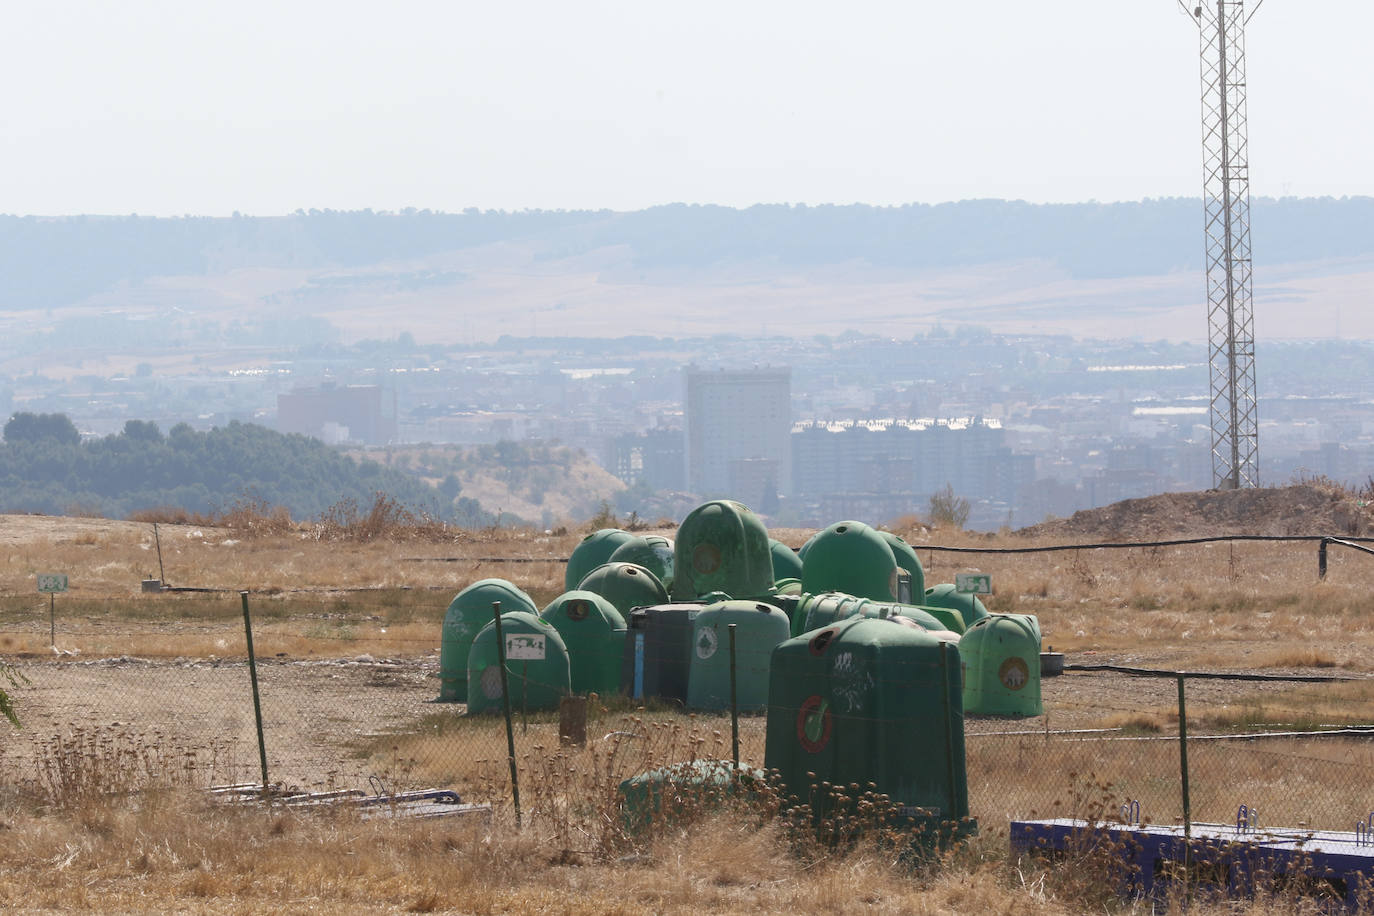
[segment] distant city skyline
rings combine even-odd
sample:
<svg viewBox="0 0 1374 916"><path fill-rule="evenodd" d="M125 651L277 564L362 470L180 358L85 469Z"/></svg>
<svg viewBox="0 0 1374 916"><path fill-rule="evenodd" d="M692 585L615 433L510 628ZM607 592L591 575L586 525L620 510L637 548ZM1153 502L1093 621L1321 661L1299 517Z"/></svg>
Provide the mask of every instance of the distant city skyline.
<svg viewBox="0 0 1374 916"><path fill-rule="evenodd" d="M388 5L244 2L230 6L134 1L124 4L20 5L10 10L0 58L6 114L0 149L11 179L0 194L0 214L272 215L305 209L637 209L663 203L901 203L996 198L1051 202L1198 196L1202 184L1196 26L1175 2L1029 4L1004 0L973 4L706 2L687 7L589 0L585 3L445 4L424 0ZM1261 196L1374 195L1374 126L1363 116L1374 63L1362 46L1374 25L1374 4L1352 0L1304 4L1276 0L1261 7L1247 29L1252 192Z"/></svg>

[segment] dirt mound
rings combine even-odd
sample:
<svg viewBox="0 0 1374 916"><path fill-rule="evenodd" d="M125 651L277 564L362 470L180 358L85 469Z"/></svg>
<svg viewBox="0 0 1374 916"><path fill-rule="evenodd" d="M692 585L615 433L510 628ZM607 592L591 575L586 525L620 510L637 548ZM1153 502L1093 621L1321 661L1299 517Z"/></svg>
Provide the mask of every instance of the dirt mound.
<svg viewBox="0 0 1374 916"><path fill-rule="evenodd" d="M1018 530L1016 535L1031 538L1111 540L1141 540L1237 534L1363 536L1374 530L1374 507L1340 488L1298 483L1287 487L1171 493L1122 501L1103 507L1078 512L1066 519L1056 519Z"/></svg>

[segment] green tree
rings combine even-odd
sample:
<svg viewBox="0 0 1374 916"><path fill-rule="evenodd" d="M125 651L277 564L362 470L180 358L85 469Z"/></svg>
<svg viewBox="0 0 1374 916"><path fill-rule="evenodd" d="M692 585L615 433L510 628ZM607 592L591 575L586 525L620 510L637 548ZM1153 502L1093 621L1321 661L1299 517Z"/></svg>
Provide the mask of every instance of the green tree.
<svg viewBox="0 0 1374 916"><path fill-rule="evenodd" d="M952 485L946 482L945 487L931 496L929 502L929 518L932 523L943 526L951 526L963 530L970 513L970 505L967 499L955 495Z"/></svg>
<svg viewBox="0 0 1374 916"><path fill-rule="evenodd" d="M5 441L0 446L0 511L31 511L59 515L72 506L95 507L110 517L122 517L139 510L172 505L198 514L225 510L251 489L267 506L283 506L297 519L315 517L343 499L352 498L360 504L369 503L381 491L408 508L445 517L435 489L414 476L367 461L359 462L309 437L282 434L258 426L236 422L201 433L179 422L165 438L153 422L131 420L121 433L83 443L65 416L17 415L7 426Z"/></svg>
<svg viewBox="0 0 1374 916"><path fill-rule="evenodd" d="M447 504L451 504L456 500L462 490L461 483L455 474L449 473L438 486L438 491Z"/></svg>
<svg viewBox="0 0 1374 916"><path fill-rule="evenodd" d="M161 432L155 421L127 420L122 433L130 439L143 442L159 442L163 439Z"/></svg>
<svg viewBox="0 0 1374 916"><path fill-rule="evenodd" d="M81 442L80 434L70 419L64 414L37 414L24 412L16 414L4 425L3 438L7 443L36 442L51 439L62 445L75 445Z"/></svg>

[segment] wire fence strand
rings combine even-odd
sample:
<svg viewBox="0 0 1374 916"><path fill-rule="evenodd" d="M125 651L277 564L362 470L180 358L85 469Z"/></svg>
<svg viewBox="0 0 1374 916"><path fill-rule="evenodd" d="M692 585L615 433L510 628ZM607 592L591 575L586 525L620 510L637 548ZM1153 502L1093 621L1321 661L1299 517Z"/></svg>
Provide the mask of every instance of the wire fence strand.
<svg viewBox="0 0 1374 916"><path fill-rule="evenodd" d="M135 651L98 657L8 655L22 683L10 693L22 725L0 741L0 791L44 793L60 790L63 780L93 779L117 790L129 787L128 767L141 768L139 779L169 778L200 787L258 782L258 752L247 654L225 634L191 634L182 655L176 640L163 640L156 653ZM439 656L424 640L396 640L394 656L366 654L303 658L274 654L257 659L269 781L306 792L385 785L391 791L420 788L455 788L466 800L507 804L510 786L504 724L499 715L467 715L464 703L439 703ZM952 708L952 726L960 731L971 813L988 829L1003 828L1011 820L1064 813L1088 781L1109 786L1112 799L1139 801L1147 821L1176 824L1183 816L1177 718L1170 719L1171 684L1134 694L1138 702L1099 705L1094 714L1127 716L1124 726L1052 729L1079 692L1097 684L1145 686L1149 681L1105 665L1045 680L1047 715L1021 720L964 716ZM1241 721L1220 730L1205 719L1189 723L1188 758L1193 820L1226 823L1241 804L1261 810L1268 824L1347 830L1374 807L1366 782L1374 759L1374 723L1345 722L1329 729ZM516 678L540 686L541 673L512 660L513 733L520 772L558 765L596 773L614 783L651 768L692 760L731 758L731 721L727 711L686 711L680 698L640 702L618 695L594 696L589 704L586 745L562 744L557 710L521 708ZM873 746L854 746L849 753L882 755L883 738L916 726L908 713L942 701L876 669L863 689L886 691L911 707L904 713L869 714L859 707L847 713L875 736ZM775 698L767 711L742 716L738 724L741 763L764 768L769 717L795 718L803 711ZM741 652L740 683L767 679L767 658ZM145 629L104 630L109 645L136 644ZM94 757L99 773L71 773L73 753ZM1348 685L1304 677L1306 690L1335 690ZM893 767L927 768L927 761L889 761ZM199 655L208 637L219 650L212 658ZM598 663L622 662L619 646ZM538 817L536 793L530 815Z"/></svg>

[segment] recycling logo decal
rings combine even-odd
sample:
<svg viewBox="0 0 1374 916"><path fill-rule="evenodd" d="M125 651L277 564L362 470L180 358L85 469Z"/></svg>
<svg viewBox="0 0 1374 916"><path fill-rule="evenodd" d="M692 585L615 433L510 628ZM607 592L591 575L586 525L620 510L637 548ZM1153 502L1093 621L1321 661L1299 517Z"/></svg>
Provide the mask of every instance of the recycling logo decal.
<svg viewBox="0 0 1374 916"><path fill-rule="evenodd" d="M694 571L703 574L712 574L720 567L722 558L721 552L715 545L708 543L702 543L694 550L692 559Z"/></svg>
<svg viewBox="0 0 1374 916"><path fill-rule="evenodd" d="M816 694L805 700L799 709L796 724L798 740L802 748L810 753L817 753L827 745L830 739L833 724L828 701Z"/></svg>
<svg viewBox="0 0 1374 916"><path fill-rule="evenodd" d="M696 653L699 659L705 660L714 655L718 647L718 637L715 630L711 628L705 628L700 631L696 641Z"/></svg>
<svg viewBox="0 0 1374 916"><path fill-rule="evenodd" d="M1029 681L1029 669L1027 663L1019 657L1013 656L1004 660L1000 666L998 672L999 680L1004 687L1014 691L1022 689Z"/></svg>
<svg viewBox="0 0 1374 916"><path fill-rule="evenodd" d="M480 677L479 684L485 699L494 700L502 697L501 670L499 665L491 665L485 669Z"/></svg>

